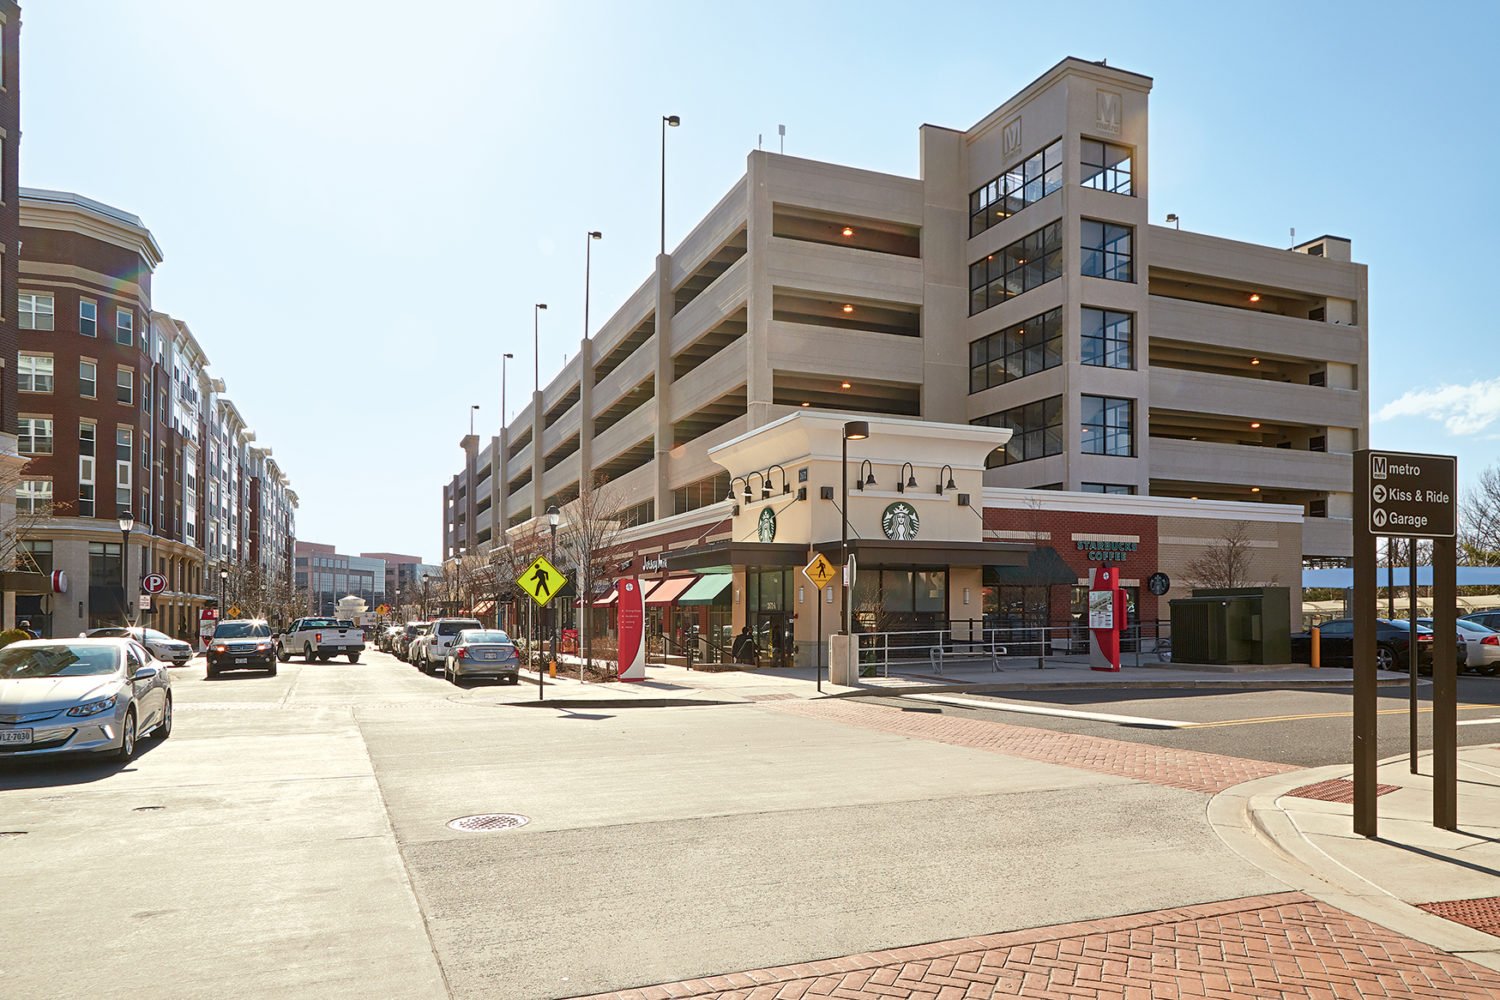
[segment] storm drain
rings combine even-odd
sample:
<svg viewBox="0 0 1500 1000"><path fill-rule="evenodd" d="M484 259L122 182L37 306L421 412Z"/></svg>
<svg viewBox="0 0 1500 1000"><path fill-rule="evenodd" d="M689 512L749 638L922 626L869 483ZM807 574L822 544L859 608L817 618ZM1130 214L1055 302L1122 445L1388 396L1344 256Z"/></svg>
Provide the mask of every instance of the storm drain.
<svg viewBox="0 0 1500 1000"><path fill-rule="evenodd" d="M529 823L529 818L521 814L498 813L488 813L461 817L451 821L446 825L452 829L464 832L499 832L518 828Z"/></svg>
<svg viewBox="0 0 1500 1000"><path fill-rule="evenodd" d="M1491 935L1500 936L1500 897L1487 897L1473 899L1417 904L1418 908L1449 920L1478 930Z"/></svg>
<svg viewBox="0 0 1500 1000"><path fill-rule="evenodd" d="M1352 804L1354 795L1354 782L1348 779L1335 779L1302 786L1285 793L1290 796L1329 802ZM1385 784L1376 784L1376 796L1384 795L1399 790L1400 786Z"/></svg>
<svg viewBox="0 0 1500 1000"><path fill-rule="evenodd" d="M18 837L27 835L28 831L0 831L0 838L7 838Z"/></svg>

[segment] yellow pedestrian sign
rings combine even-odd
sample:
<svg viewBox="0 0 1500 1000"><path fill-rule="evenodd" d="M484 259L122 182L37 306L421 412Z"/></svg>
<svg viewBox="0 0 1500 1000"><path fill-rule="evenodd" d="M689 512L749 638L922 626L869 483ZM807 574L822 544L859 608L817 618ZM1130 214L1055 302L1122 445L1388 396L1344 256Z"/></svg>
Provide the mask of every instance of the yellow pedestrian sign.
<svg viewBox="0 0 1500 1000"><path fill-rule="evenodd" d="M228 614L230 618L237 619L242 617L241 609L237 605L229 607Z"/></svg>
<svg viewBox="0 0 1500 1000"><path fill-rule="evenodd" d="M545 607L557 592L567 584L567 578L544 557L538 557L516 580L517 585L530 596L540 606Z"/></svg>
<svg viewBox="0 0 1500 1000"><path fill-rule="evenodd" d="M831 562L822 554L818 553L809 564L803 568L802 572L820 591L837 576L837 571Z"/></svg>

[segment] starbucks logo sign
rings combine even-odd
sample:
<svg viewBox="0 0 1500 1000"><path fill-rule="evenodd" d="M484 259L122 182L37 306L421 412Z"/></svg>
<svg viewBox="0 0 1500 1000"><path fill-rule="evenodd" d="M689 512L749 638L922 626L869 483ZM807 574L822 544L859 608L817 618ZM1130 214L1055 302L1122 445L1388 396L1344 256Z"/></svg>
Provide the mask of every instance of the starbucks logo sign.
<svg viewBox="0 0 1500 1000"><path fill-rule="evenodd" d="M757 528L758 540L763 543L773 542L776 533L777 523L775 511L768 507L762 510L759 516Z"/></svg>
<svg viewBox="0 0 1500 1000"><path fill-rule="evenodd" d="M882 516L881 526L886 538L894 540L911 540L917 537L920 524L919 516L912 504L902 501L897 501L886 507Z"/></svg>

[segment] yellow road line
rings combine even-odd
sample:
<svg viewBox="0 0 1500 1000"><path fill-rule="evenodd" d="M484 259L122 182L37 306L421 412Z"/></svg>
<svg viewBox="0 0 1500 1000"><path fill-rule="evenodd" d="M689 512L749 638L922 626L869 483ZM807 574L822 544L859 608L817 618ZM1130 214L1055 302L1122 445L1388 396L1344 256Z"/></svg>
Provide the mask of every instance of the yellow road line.
<svg viewBox="0 0 1500 1000"><path fill-rule="evenodd" d="M1352 711L1316 713L1263 717L1212 722L1191 723L1182 728L1210 728L1334 718L1352 718ZM1408 707L1404 707L1378 710L1376 715L1399 715L1408 713ZM1495 705L1459 705L1456 710L1495 710ZM1433 708L1429 705L1417 707L1418 714L1430 713Z"/></svg>

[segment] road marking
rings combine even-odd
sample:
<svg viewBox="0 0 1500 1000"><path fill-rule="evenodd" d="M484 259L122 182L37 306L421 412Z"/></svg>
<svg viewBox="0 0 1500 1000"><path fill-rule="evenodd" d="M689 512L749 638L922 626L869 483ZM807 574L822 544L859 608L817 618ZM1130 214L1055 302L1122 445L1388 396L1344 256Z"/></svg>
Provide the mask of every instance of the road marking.
<svg viewBox="0 0 1500 1000"><path fill-rule="evenodd" d="M903 697L914 700L921 700L962 707L976 708L1003 712L1056 717L1167 729L1179 729L1192 728L1199 724L1178 720L1170 720L1074 710L1008 702L958 698L933 694L916 694Z"/></svg>
<svg viewBox="0 0 1500 1000"><path fill-rule="evenodd" d="M1313 713L1227 720L1192 724L1192 728L1208 728L1336 718L1352 718L1353 713L1349 710L1339 712ZM1408 708L1404 706L1399 708L1390 708L1377 711L1376 715L1403 715L1408 713ZM1493 710L1494 706L1488 705L1459 705L1456 710ZM1418 706L1418 715L1432 712L1432 705Z"/></svg>
<svg viewBox="0 0 1500 1000"><path fill-rule="evenodd" d="M1484 719L1475 719L1459 720L1456 724L1461 726L1466 725L1475 725L1500 724L1500 718L1486 718Z"/></svg>

